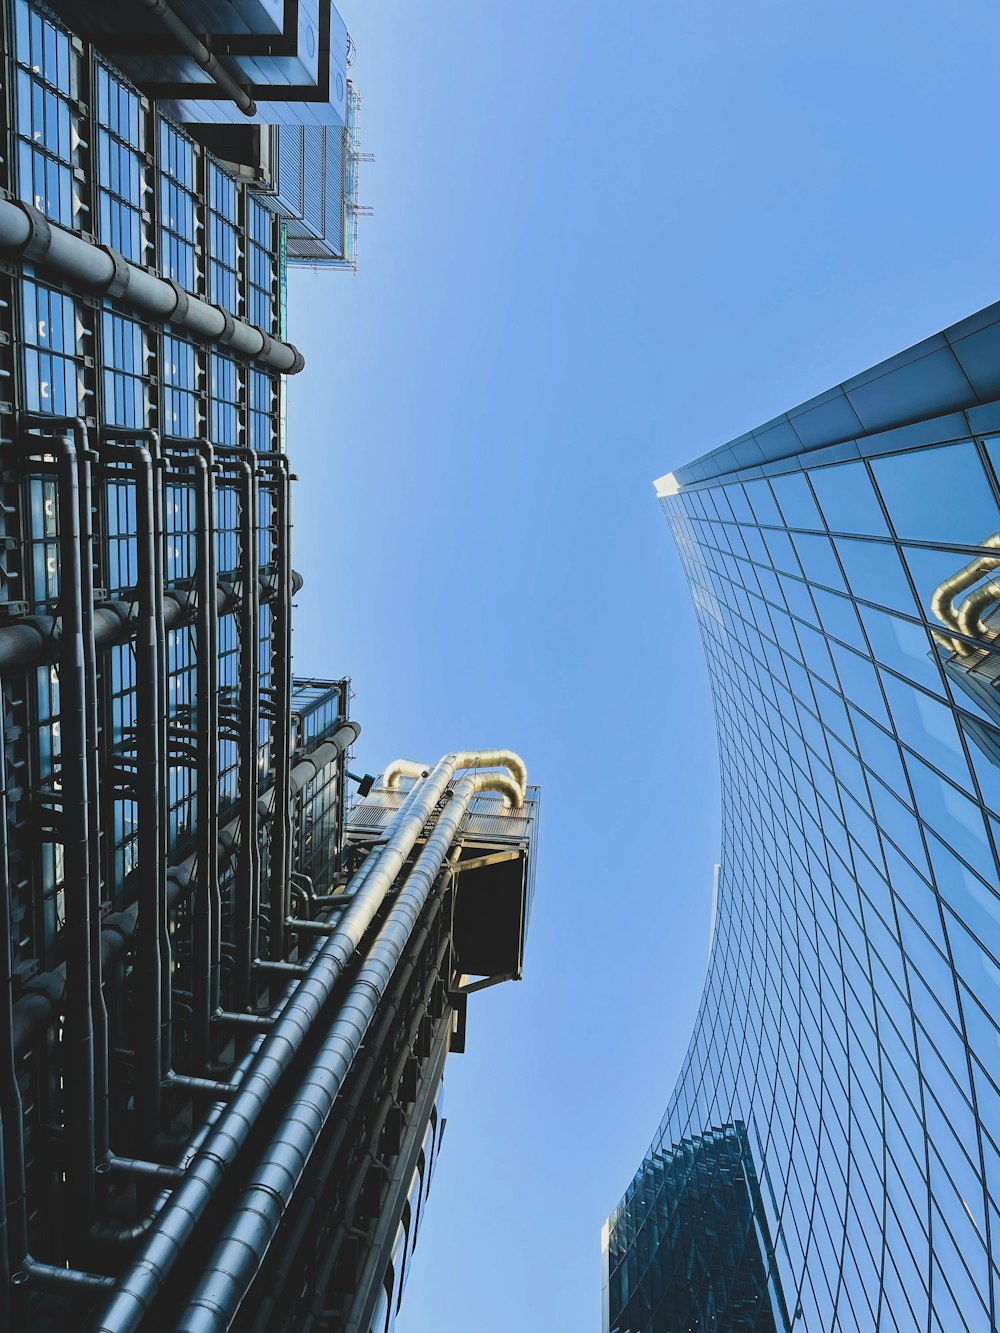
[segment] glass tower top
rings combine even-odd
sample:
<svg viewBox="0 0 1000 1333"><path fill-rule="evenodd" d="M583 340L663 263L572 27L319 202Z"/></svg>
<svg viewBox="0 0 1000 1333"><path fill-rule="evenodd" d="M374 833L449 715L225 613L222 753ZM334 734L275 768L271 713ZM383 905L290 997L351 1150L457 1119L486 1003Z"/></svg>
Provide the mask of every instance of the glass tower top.
<svg viewBox="0 0 1000 1333"><path fill-rule="evenodd" d="M995 306L662 479L657 490L690 584L713 688L723 787L723 828L717 923L703 1000L684 1067L656 1139L606 1230L607 1327L620 1333L758 1330L990 1330L998 1324L1000 1156L1000 906L997 853L1000 828L1000 377L996 353L999 310ZM760 1188L738 1191L723 1173L707 1189L700 1239L665 1223L673 1164L653 1189L653 1166L736 1132ZM725 1300L708 1313L695 1299L700 1275L714 1271L716 1292L760 1262L773 1295L748 1319L745 1301ZM688 1283L689 1315L678 1315L676 1281ZM746 1235L742 1257L719 1237Z"/></svg>

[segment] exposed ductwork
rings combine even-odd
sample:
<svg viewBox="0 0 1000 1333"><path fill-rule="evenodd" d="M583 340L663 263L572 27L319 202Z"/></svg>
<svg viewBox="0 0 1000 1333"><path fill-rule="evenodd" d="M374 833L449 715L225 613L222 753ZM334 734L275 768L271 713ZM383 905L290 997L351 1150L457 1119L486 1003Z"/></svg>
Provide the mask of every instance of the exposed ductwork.
<svg viewBox="0 0 1000 1333"><path fill-rule="evenodd" d="M527 771L524 762L515 752L504 749L463 752L454 756L456 770L471 768L507 768L513 780L513 786L505 792L514 806L520 806L523 802L527 784ZM398 789L401 777L419 778L428 775L427 766L416 761L404 759L397 759L388 765L383 775L383 785L390 790Z"/></svg>
<svg viewBox="0 0 1000 1333"><path fill-rule="evenodd" d="M266 368L292 375L304 367L304 357L293 345L272 337L261 329L234 318L231 313L184 290L176 282L162 278L126 260L119 252L91 241L48 220L38 209L21 201L0 199L0 253L35 264L88 295L103 296L129 307L150 320L167 323L201 341L219 345Z"/></svg>
<svg viewBox="0 0 1000 1333"><path fill-rule="evenodd" d="M992 580L966 597L956 608L956 597L1000 565L1000 555L992 556L983 555L977 557L941 583L933 592L929 608L941 623L961 634L978 639L986 633L986 627L981 623L980 613L987 606L1000 599L1000 581ZM936 640L944 647L962 657L967 657L974 651L973 646L961 639L953 639L936 631L932 631ZM1000 549L1000 531L984 539L979 545L988 549Z"/></svg>
<svg viewBox="0 0 1000 1333"><path fill-rule="evenodd" d="M270 1196L264 1217L240 1208L249 1228L245 1237L237 1222L219 1245L227 1263L230 1248L240 1256L232 1273L211 1267L220 1294L227 1287L222 1318L210 1310L217 1297L202 1284L189 1310L190 1320L177 1327L227 1329L256 1270L255 1250L267 1250L284 1209L283 1197L294 1189L304 1163L295 1172L267 1170L271 1151L287 1162L292 1141L319 1113L325 1121L340 1089L341 1070L350 1066L420 908L440 872L474 793L511 782L524 799L517 778L477 771L459 781L453 793L448 790L458 771L501 766L526 779L524 762L510 751L449 753L406 794L401 807L350 883L350 899L335 929L316 950L307 973L275 1013L257 1053L184 1176L164 1206L132 1267L125 1273L94 1327L102 1333L127 1333L138 1329L163 1288L224 1178L251 1139L262 1110L324 1012L334 990L362 943L442 797L448 798L429 837L364 961L347 1000L323 1039L306 1078L284 1112L260 1171L246 1191Z"/></svg>
<svg viewBox="0 0 1000 1333"><path fill-rule="evenodd" d="M204 1267L204 1272L189 1304L175 1326L179 1333L218 1333L230 1327L275 1235L378 1007L440 873L447 868L447 857L475 793L517 786L502 774L476 771L460 779L394 901L390 911L341 1005L341 1014L331 1026L251 1178L241 1192L241 1206ZM367 893L387 892L394 878L392 865L377 866L365 887Z"/></svg>

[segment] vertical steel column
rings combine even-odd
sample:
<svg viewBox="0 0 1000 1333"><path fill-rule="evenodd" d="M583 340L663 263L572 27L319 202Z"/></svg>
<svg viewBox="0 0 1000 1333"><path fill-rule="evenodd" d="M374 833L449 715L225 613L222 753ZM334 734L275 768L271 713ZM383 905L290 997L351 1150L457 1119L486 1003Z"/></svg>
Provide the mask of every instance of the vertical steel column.
<svg viewBox="0 0 1000 1333"><path fill-rule="evenodd" d="M289 914L288 894L291 865L292 829L290 791L291 733L291 601L292 597L290 492L291 474L287 457L282 453L268 452L257 456L275 474L276 582L276 597L272 605L272 657L271 687L276 727L273 741L275 798L269 858L269 955L272 960L284 958L287 952L285 922Z"/></svg>
<svg viewBox="0 0 1000 1333"><path fill-rule="evenodd" d="M196 752L197 864L191 930L192 968L192 1053L195 1066L203 1069L212 1063L212 1016L219 1008L221 959L221 900L218 869L219 795L217 666L218 649L217 596L215 525L215 463L213 446L198 440L169 440L170 446L176 445L194 455L189 460L196 475L197 604L196 609Z"/></svg>
<svg viewBox="0 0 1000 1333"><path fill-rule="evenodd" d="M255 453L250 449L216 446L216 454L231 461L242 477L240 522L239 685L239 817L240 835L237 854L236 882L233 896L234 952L235 961L232 1007L236 1012L249 1007L252 990L252 968L258 952L257 931L260 907L260 866L257 807L259 784L257 755L259 722L258 638L259 630L258 522L258 479Z"/></svg>
<svg viewBox="0 0 1000 1333"><path fill-rule="evenodd" d="M99 935L94 948L92 910L92 843L88 775L88 702L83 565L90 556L81 532L82 502L90 503L89 483L82 497L78 469L90 468L68 435L31 442L32 451L56 456L59 536L59 607L61 622L59 669L60 760L63 829L66 962L66 1003L63 1040L64 1120L69 1213L75 1235L73 1249L79 1247L76 1237L85 1236L95 1219L97 1146L93 995L95 976L99 987Z"/></svg>
<svg viewBox="0 0 1000 1333"><path fill-rule="evenodd" d="M160 859L162 839L161 801L163 789L160 725L160 647L157 636L162 628L162 585L156 586L157 569L154 512L154 470L151 452L143 447L104 443L101 451L106 461L126 463L135 478L139 625L135 643L136 667L136 754L138 819L138 866L141 879L138 895L136 1019L136 1101L139 1136L148 1143L160 1131L161 1083L166 1070L162 1048L162 967L166 950L164 861Z"/></svg>
<svg viewBox="0 0 1000 1333"><path fill-rule="evenodd" d="M156 816L159 840L155 854L155 863L159 868L160 897L158 907L157 932L160 954L159 970L161 989L159 1010L161 1023L160 1039L161 1079L172 1066L172 964L165 876L168 854L167 744L168 716L166 634L164 618L164 595L165 591L164 554L165 529L164 512L167 471L158 431L110 427L103 430L104 439L145 444L152 461L152 510L154 614L156 655L158 761L160 774L157 791Z"/></svg>
<svg viewBox="0 0 1000 1333"><path fill-rule="evenodd" d="M22 1267L28 1249L23 1113L13 1042L13 962L11 942L11 891L8 858L8 835L6 793L6 758L4 740L0 735L0 973L0 1121L3 1179L0 1183L0 1289L0 1325L13 1328L9 1304L11 1275Z"/></svg>
<svg viewBox="0 0 1000 1333"><path fill-rule="evenodd" d="M97 455L91 452L88 427L82 418L25 413L20 420L28 430L69 431L68 441L74 451L78 475L79 584L84 692L80 705L84 724L87 806L87 872L89 935L89 1005L92 1025L94 1138L98 1160L104 1160L108 1151L109 1102L108 1023L101 968L101 869L99 743L96 648L94 636L93 515L90 463ZM54 437L29 437L21 443L34 454L58 452L49 448ZM60 678L60 725L62 730L62 682Z"/></svg>

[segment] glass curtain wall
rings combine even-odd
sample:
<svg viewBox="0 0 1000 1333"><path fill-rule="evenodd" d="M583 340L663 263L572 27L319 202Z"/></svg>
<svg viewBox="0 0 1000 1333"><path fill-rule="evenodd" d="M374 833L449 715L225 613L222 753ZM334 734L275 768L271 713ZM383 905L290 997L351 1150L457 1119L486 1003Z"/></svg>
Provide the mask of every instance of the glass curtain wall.
<svg viewBox="0 0 1000 1333"><path fill-rule="evenodd" d="M701 1011L678 1085L650 1152L608 1225L607 1323L616 1332L756 1329L879 1330L986 1333L997 1326L1000 1252L1000 906L997 853L1000 829L1000 487L1000 414L965 380L966 408L957 412L928 369L903 381L868 372L866 391L894 392L888 429L867 431L853 413L853 437L787 444L796 413L660 482L661 501L688 579L713 687L723 788L723 830L717 923ZM666 1305L661 1274L674 1239L657 1226L666 1185L650 1190L652 1163L739 1122L760 1181L759 1201L775 1299L751 1322L734 1308L676 1323ZM780 424L787 434L781 457L739 469L739 455ZM848 409L852 390L841 385L822 410Z"/></svg>

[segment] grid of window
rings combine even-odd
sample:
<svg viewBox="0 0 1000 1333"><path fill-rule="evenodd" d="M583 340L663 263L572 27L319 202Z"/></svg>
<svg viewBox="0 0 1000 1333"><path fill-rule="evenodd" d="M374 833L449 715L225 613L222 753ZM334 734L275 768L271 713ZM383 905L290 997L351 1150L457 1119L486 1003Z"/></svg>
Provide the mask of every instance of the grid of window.
<svg viewBox="0 0 1000 1333"><path fill-rule="evenodd" d="M261 567L268 567L275 561L275 536L273 527L274 513L273 493L261 486L258 495L258 562Z"/></svg>
<svg viewBox="0 0 1000 1333"><path fill-rule="evenodd" d="M104 64L97 63L95 74L96 112L96 169L98 189L98 235L102 242L120 251L125 258L138 264L143 262L142 200L146 185L143 155L145 148L145 118L138 93L123 83Z"/></svg>
<svg viewBox="0 0 1000 1333"><path fill-rule="evenodd" d="M30 411L74 416L78 414L82 393L79 368L75 359L81 356L75 302L71 297L40 284L28 276L21 281L24 391L25 402Z"/></svg>
<svg viewBox="0 0 1000 1333"><path fill-rule="evenodd" d="M271 683L271 643L272 621L271 606L266 603L262 603L259 610L258 665L258 675L260 695L262 702L266 699ZM261 716L258 728L258 765L260 776L262 781L270 771L270 746L271 722L265 715L265 709L262 705Z"/></svg>
<svg viewBox="0 0 1000 1333"><path fill-rule="evenodd" d="M75 160L73 97L76 93L78 59L66 32L24 0L18 0L15 8L16 112L18 192L21 199L42 211L48 218L71 228L77 224L72 174Z"/></svg>
<svg viewBox="0 0 1000 1333"><path fill-rule="evenodd" d="M315 779L310 781L303 790L300 805L298 843L300 864L303 872L309 876L317 893L329 892L340 863L336 855L339 808L339 769L332 764Z"/></svg>
<svg viewBox="0 0 1000 1333"><path fill-rule="evenodd" d="M164 334L162 342L162 405L164 433L185 439L198 438L200 416L198 408L198 356L194 345L173 335Z"/></svg>
<svg viewBox="0 0 1000 1333"><path fill-rule="evenodd" d="M258 453L269 452L274 449L275 403L276 394L275 381L268 372L252 367L247 370L249 405L249 447Z"/></svg>
<svg viewBox="0 0 1000 1333"><path fill-rule="evenodd" d="M189 292L197 289L196 245L197 241L196 221L198 210L197 199L195 150L192 142L165 120L158 119L159 150L158 162L159 180L159 228L160 232L159 269L163 276L174 280Z"/></svg>
<svg viewBox="0 0 1000 1333"><path fill-rule="evenodd" d="M105 419L109 424L142 428L146 417L145 386L144 376L146 355L146 340L141 324L114 312L109 306L101 312L103 363L103 411Z"/></svg>
<svg viewBox="0 0 1000 1333"><path fill-rule="evenodd" d="M235 180L210 161L207 172L208 220L208 299L235 314L239 313L240 279L239 275L241 254L238 220L238 192Z"/></svg>
<svg viewBox="0 0 1000 1333"><path fill-rule="evenodd" d="M273 331L275 272L274 216L249 194L246 199L247 219L247 317L249 322L269 333Z"/></svg>
<svg viewBox="0 0 1000 1333"><path fill-rule="evenodd" d="M212 352L209 359L210 365L209 427L212 442L216 444L239 445L240 391L240 377L238 364L229 357Z"/></svg>
<svg viewBox="0 0 1000 1333"><path fill-rule="evenodd" d="M27 509L31 576L30 597L37 611L54 605L59 593L59 528L56 480L51 477L36 476L28 480Z"/></svg>
<svg viewBox="0 0 1000 1333"><path fill-rule="evenodd" d="M135 587L137 580L136 505L136 483L124 472L107 479L104 489L104 524L105 538L102 544L104 560L103 580L108 590L116 595Z"/></svg>
<svg viewBox="0 0 1000 1333"><path fill-rule="evenodd" d="M744 1122L762 1181L761 1204L775 1244L772 1277L793 1321L812 1330L991 1330L997 1324L1000 1217L1000 903L996 845L1000 830L1000 619L990 573L1000 565L999 442L971 436L941 443L937 428L925 443L839 462L802 454L761 474L731 474L662 499L695 602L714 692L724 796L723 841L715 938L702 1006L682 1074L650 1154L727 1123ZM647 1210L636 1181L610 1222L610 1327L624 1332L655 1327L627 1295L644 1282L637 1237Z"/></svg>
<svg viewBox="0 0 1000 1333"><path fill-rule="evenodd" d="M183 583L193 577L196 557L195 501L191 486L184 482L171 482L166 485L165 496L166 553L165 570L168 585Z"/></svg>
<svg viewBox="0 0 1000 1333"><path fill-rule="evenodd" d="M217 680L220 718L231 731L238 722L239 682L239 657L236 618L232 614L220 616L218 624L218 653ZM224 811L236 803L238 791L238 768L239 750L237 741L231 736L219 735L219 772L220 810Z"/></svg>

